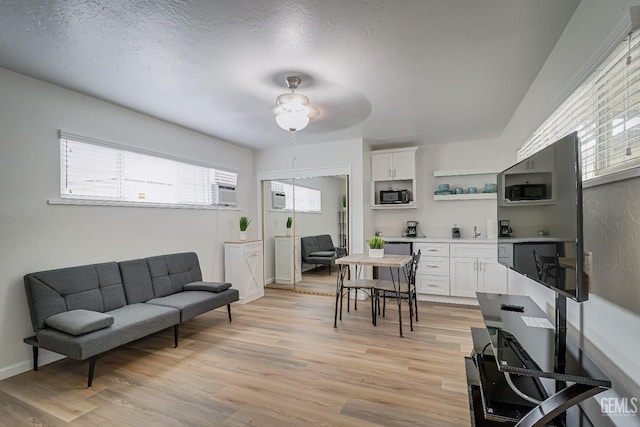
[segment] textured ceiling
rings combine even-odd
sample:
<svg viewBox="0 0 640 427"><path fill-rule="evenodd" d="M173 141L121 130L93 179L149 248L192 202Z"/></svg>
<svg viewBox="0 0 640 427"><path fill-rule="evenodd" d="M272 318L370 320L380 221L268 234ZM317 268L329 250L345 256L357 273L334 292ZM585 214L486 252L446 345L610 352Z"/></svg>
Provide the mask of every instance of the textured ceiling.
<svg viewBox="0 0 640 427"><path fill-rule="evenodd" d="M289 135L276 125L271 113L277 95L286 91L284 76L294 73L304 77L299 92L307 95L320 111L320 116L295 136L300 144L360 138L384 142L438 143L499 137L567 23L580 0L331 0L317 1L256 0L202 1L102 0L0 0L0 67L58 84L228 141L260 149L289 143Z"/></svg>

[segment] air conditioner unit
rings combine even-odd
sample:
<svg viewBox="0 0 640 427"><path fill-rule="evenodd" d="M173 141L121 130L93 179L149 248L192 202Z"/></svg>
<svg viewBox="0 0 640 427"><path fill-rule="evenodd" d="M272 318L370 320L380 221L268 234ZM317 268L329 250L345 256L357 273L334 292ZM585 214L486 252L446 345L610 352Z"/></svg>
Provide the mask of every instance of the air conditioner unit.
<svg viewBox="0 0 640 427"><path fill-rule="evenodd" d="M285 209L286 205L286 197L284 192L272 191L272 208L275 209Z"/></svg>
<svg viewBox="0 0 640 427"><path fill-rule="evenodd" d="M227 206L237 206L237 196L236 187L232 185L228 185L212 184L212 193L211 195L212 205Z"/></svg>

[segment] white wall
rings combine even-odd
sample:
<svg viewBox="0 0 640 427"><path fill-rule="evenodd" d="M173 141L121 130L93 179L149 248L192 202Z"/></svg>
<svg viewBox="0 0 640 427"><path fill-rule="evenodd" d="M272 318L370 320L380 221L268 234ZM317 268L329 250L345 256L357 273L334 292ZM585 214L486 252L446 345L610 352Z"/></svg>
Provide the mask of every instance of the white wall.
<svg viewBox="0 0 640 427"><path fill-rule="evenodd" d="M480 233L482 238L486 237L486 219L496 219L495 200L477 200L435 201L433 197L440 183L449 183L451 188L461 186L466 192L471 185L477 187L478 191L482 191L486 182L495 182L495 176L483 175L452 177L434 177L434 170L490 169L496 172L501 171L503 163L498 155L499 140L479 140L454 143L421 145L416 152L416 209L374 210L371 227L366 234L371 235L376 231L381 231L384 236L400 236L402 230L406 229L406 221L417 220L421 232L428 237L451 237L451 228L456 224L460 229L462 238L472 238L474 225Z"/></svg>
<svg viewBox="0 0 640 427"><path fill-rule="evenodd" d="M100 262L115 261L181 251L194 251L198 253L205 280L223 280L223 240L237 239L239 215L256 216L256 194L252 151L53 85L0 69L0 193L2 200L0 207L0 317L0 379L31 369L31 348L21 341L33 333L22 278L26 273L56 268ZM59 198L59 145L57 133L59 129L82 135L233 169L239 172L238 193L239 210L226 211L158 208L48 205L46 200ZM43 352L43 363L58 357ZM257 237L257 228L249 227L249 237Z"/></svg>
<svg viewBox="0 0 640 427"><path fill-rule="evenodd" d="M639 215L637 197L628 198L638 189L637 179L609 184L614 191L608 191L604 186L585 189L585 225L584 230L585 250L593 252L594 279L600 283L594 284L589 301L579 304L569 301L568 306L569 334L581 342L591 357L611 376L614 388L591 399L583 405L595 425L640 425L639 416L621 416L603 417L598 403L602 397L640 397L640 342L637 337L640 326L640 307L630 310L624 308L624 303L612 303L610 292L627 292L636 302L640 289L638 268L640 228L637 221ZM629 27L628 6L639 2L624 0L582 0L565 31L505 130L501 140L502 151L515 160L515 150L578 83L604 54L607 47L619 43ZM509 274L509 292L529 295L552 316L554 294L545 288L515 274ZM624 258L611 260L611 252L625 252L630 251ZM618 227L622 223L630 226Z"/></svg>

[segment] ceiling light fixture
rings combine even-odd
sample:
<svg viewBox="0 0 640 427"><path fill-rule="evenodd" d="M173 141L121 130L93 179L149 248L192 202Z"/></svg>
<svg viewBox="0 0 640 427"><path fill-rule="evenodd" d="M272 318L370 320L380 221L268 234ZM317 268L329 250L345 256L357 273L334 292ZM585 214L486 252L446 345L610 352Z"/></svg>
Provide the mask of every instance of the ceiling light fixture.
<svg viewBox="0 0 640 427"><path fill-rule="evenodd" d="M285 130L292 132L298 131L304 129L308 124L311 118L315 118L318 113L316 108L310 105L309 98L304 95L295 92L302 80L296 76L287 76L286 80L290 93L280 94L276 100L276 106L273 112L278 126Z"/></svg>

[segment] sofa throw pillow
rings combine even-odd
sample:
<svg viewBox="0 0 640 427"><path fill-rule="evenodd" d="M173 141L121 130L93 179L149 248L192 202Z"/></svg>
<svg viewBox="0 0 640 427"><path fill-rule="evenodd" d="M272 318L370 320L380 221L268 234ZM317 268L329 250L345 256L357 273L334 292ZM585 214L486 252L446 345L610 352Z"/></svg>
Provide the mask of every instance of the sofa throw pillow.
<svg viewBox="0 0 640 427"><path fill-rule="evenodd" d="M81 309L76 309L51 316L44 321L50 327L74 336L77 336L109 327L114 323L114 317L107 314L99 312Z"/></svg>
<svg viewBox="0 0 640 427"><path fill-rule="evenodd" d="M200 291L221 292L231 287L230 283L215 282L211 282L195 281L197 282L192 282L184 285L184 291Z"/></svg>

